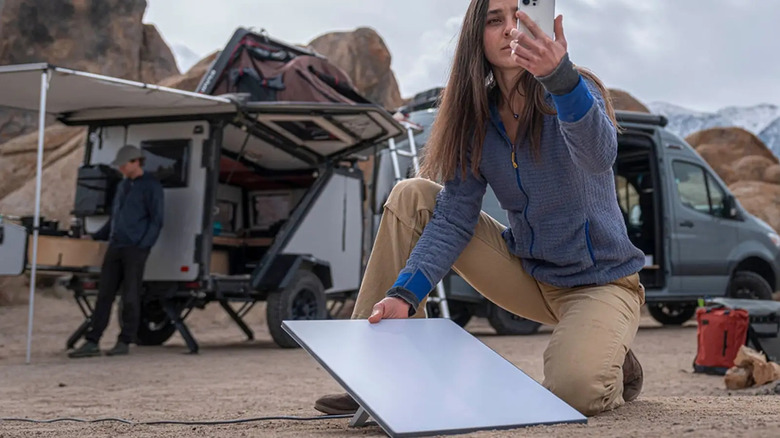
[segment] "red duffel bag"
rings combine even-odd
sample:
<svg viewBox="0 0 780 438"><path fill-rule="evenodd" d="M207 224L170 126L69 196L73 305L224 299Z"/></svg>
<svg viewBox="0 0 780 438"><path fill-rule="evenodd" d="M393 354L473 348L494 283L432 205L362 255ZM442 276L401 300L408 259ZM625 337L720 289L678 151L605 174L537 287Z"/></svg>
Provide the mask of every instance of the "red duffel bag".
<svg viewBox="0 0 780 438"><path fill-rule="evenodd" d="M734 366L734 360L741 346L746 344L749 325L749 313L742 309L716 308L699 307L697 313L698 331L697 335L698 347L694 365L695 372L724 375L728 369Z"/></svg>

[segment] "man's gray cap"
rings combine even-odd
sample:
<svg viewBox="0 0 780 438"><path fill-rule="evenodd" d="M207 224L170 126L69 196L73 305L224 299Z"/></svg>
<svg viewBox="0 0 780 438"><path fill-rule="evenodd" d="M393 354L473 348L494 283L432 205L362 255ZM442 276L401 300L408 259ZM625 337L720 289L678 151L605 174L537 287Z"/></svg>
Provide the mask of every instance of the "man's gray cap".
<svg viewBox="0 0 780 438"><path fill-rule="evenodd" d="M117 166L121 166L131 161L136 159L143 158L143 153L138 147L131 145L125 145L118 151L115 159L112 163L112 165Z"/></svg>

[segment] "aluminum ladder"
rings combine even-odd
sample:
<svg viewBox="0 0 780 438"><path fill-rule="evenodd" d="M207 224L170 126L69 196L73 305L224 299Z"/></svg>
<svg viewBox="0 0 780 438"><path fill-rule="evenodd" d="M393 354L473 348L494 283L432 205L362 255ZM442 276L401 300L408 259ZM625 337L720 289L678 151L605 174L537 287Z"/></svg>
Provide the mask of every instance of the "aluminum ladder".
<svg viewBox="0 0 780 438"><path fill-rule="evenodd" d="M414 137L416 129L420 131L421 127L408 121L403 120L398 122L406 129L408 138L409 146L409 150L399 149L397 146L394 138L388 139L389 147L396 184L406 177L402 174L399 162L399 156L408 157L412 159L415 175L419 174L420 167L418 153ZM435 293L429 295L428 301L437 304L439 308L440 316L444 318L450 319L450 314L444 286L441 280L436 286Z"/></svg>

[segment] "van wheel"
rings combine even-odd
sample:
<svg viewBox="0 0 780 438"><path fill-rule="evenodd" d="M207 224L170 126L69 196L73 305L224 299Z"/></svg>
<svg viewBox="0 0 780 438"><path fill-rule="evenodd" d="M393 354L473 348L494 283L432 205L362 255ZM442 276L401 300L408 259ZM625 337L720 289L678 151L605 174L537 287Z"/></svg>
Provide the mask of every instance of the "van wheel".
<svg viewBox="0 0 780 438"><path fill-rule="evenodd" d="M285 332L281 325L284 320L322 320L328 318L328 312L324 287L317 276L309 271L298 271L289 285L283 290L270 293L267 298L266 314L268 327L271 335L276 344L283 348L295 348L299 347L298 343Z"/></svg>
<svg viewBox="0 0 780 438"><path fill-rule="evenodd" d="M735 273L729 285L728 296L732 298L747 299L772 300L772 289L768 282L760 275L749 271L740 271Z"/></svg>
<svg viewBox="0 0 780 438"><path fill-rule="evenodd" d="M496 331L500 335L531 335L537 332L541 325L540 323L520 317L490 302L488 310L488 320L490 324Z"/></svg>
<svg viewBox="0 0 780 438"><path fill-rule="evenodd" d="M696 306L691 303L648 303L647 305L649 313L655 320L664 325L681 325L693 317L696 311Z"/></svg>

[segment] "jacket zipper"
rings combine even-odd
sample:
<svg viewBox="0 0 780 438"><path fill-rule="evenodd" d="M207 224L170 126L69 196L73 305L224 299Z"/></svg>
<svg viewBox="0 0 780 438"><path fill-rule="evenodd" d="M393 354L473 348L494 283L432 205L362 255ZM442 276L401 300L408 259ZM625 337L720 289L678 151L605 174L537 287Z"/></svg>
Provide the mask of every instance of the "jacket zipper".
<svg viewBox="0 0 780 438"><path fill-rule="evenodd" d="M515 173L517 183L520 190L526 198L526 205L523 211L523 215L529 228L531 235L531 242L529 248L530 257L534 258L533 252L535 241L535 233L528 219L527 210L530 203L530 199L521 182L518 165L516 161L515 149L512 143L509 139L506 134L505 128L501 122L500 127L491 116L491 121L499 134L501 135L509 146L511 151L511 160ZM532 276L534 271L539 266L536 266L531 273Z"/></svg>
<svg viewBox="0 0 780 438"><path fill-rule="evenodd" d="M531 241L529 249L530 254L531 258L534 258L533 252L535 241L535 234L533 229L529 222L527 213L528 207L530 203L530 199L527 193L524 189L522 185L515 153L514 147L510 142L510 146L512 150L511 155L511 159L515 172L517 182L518 186L521 191L526 197L526 205L523 212L524 217L529 227L531 235Z"/></svg>

